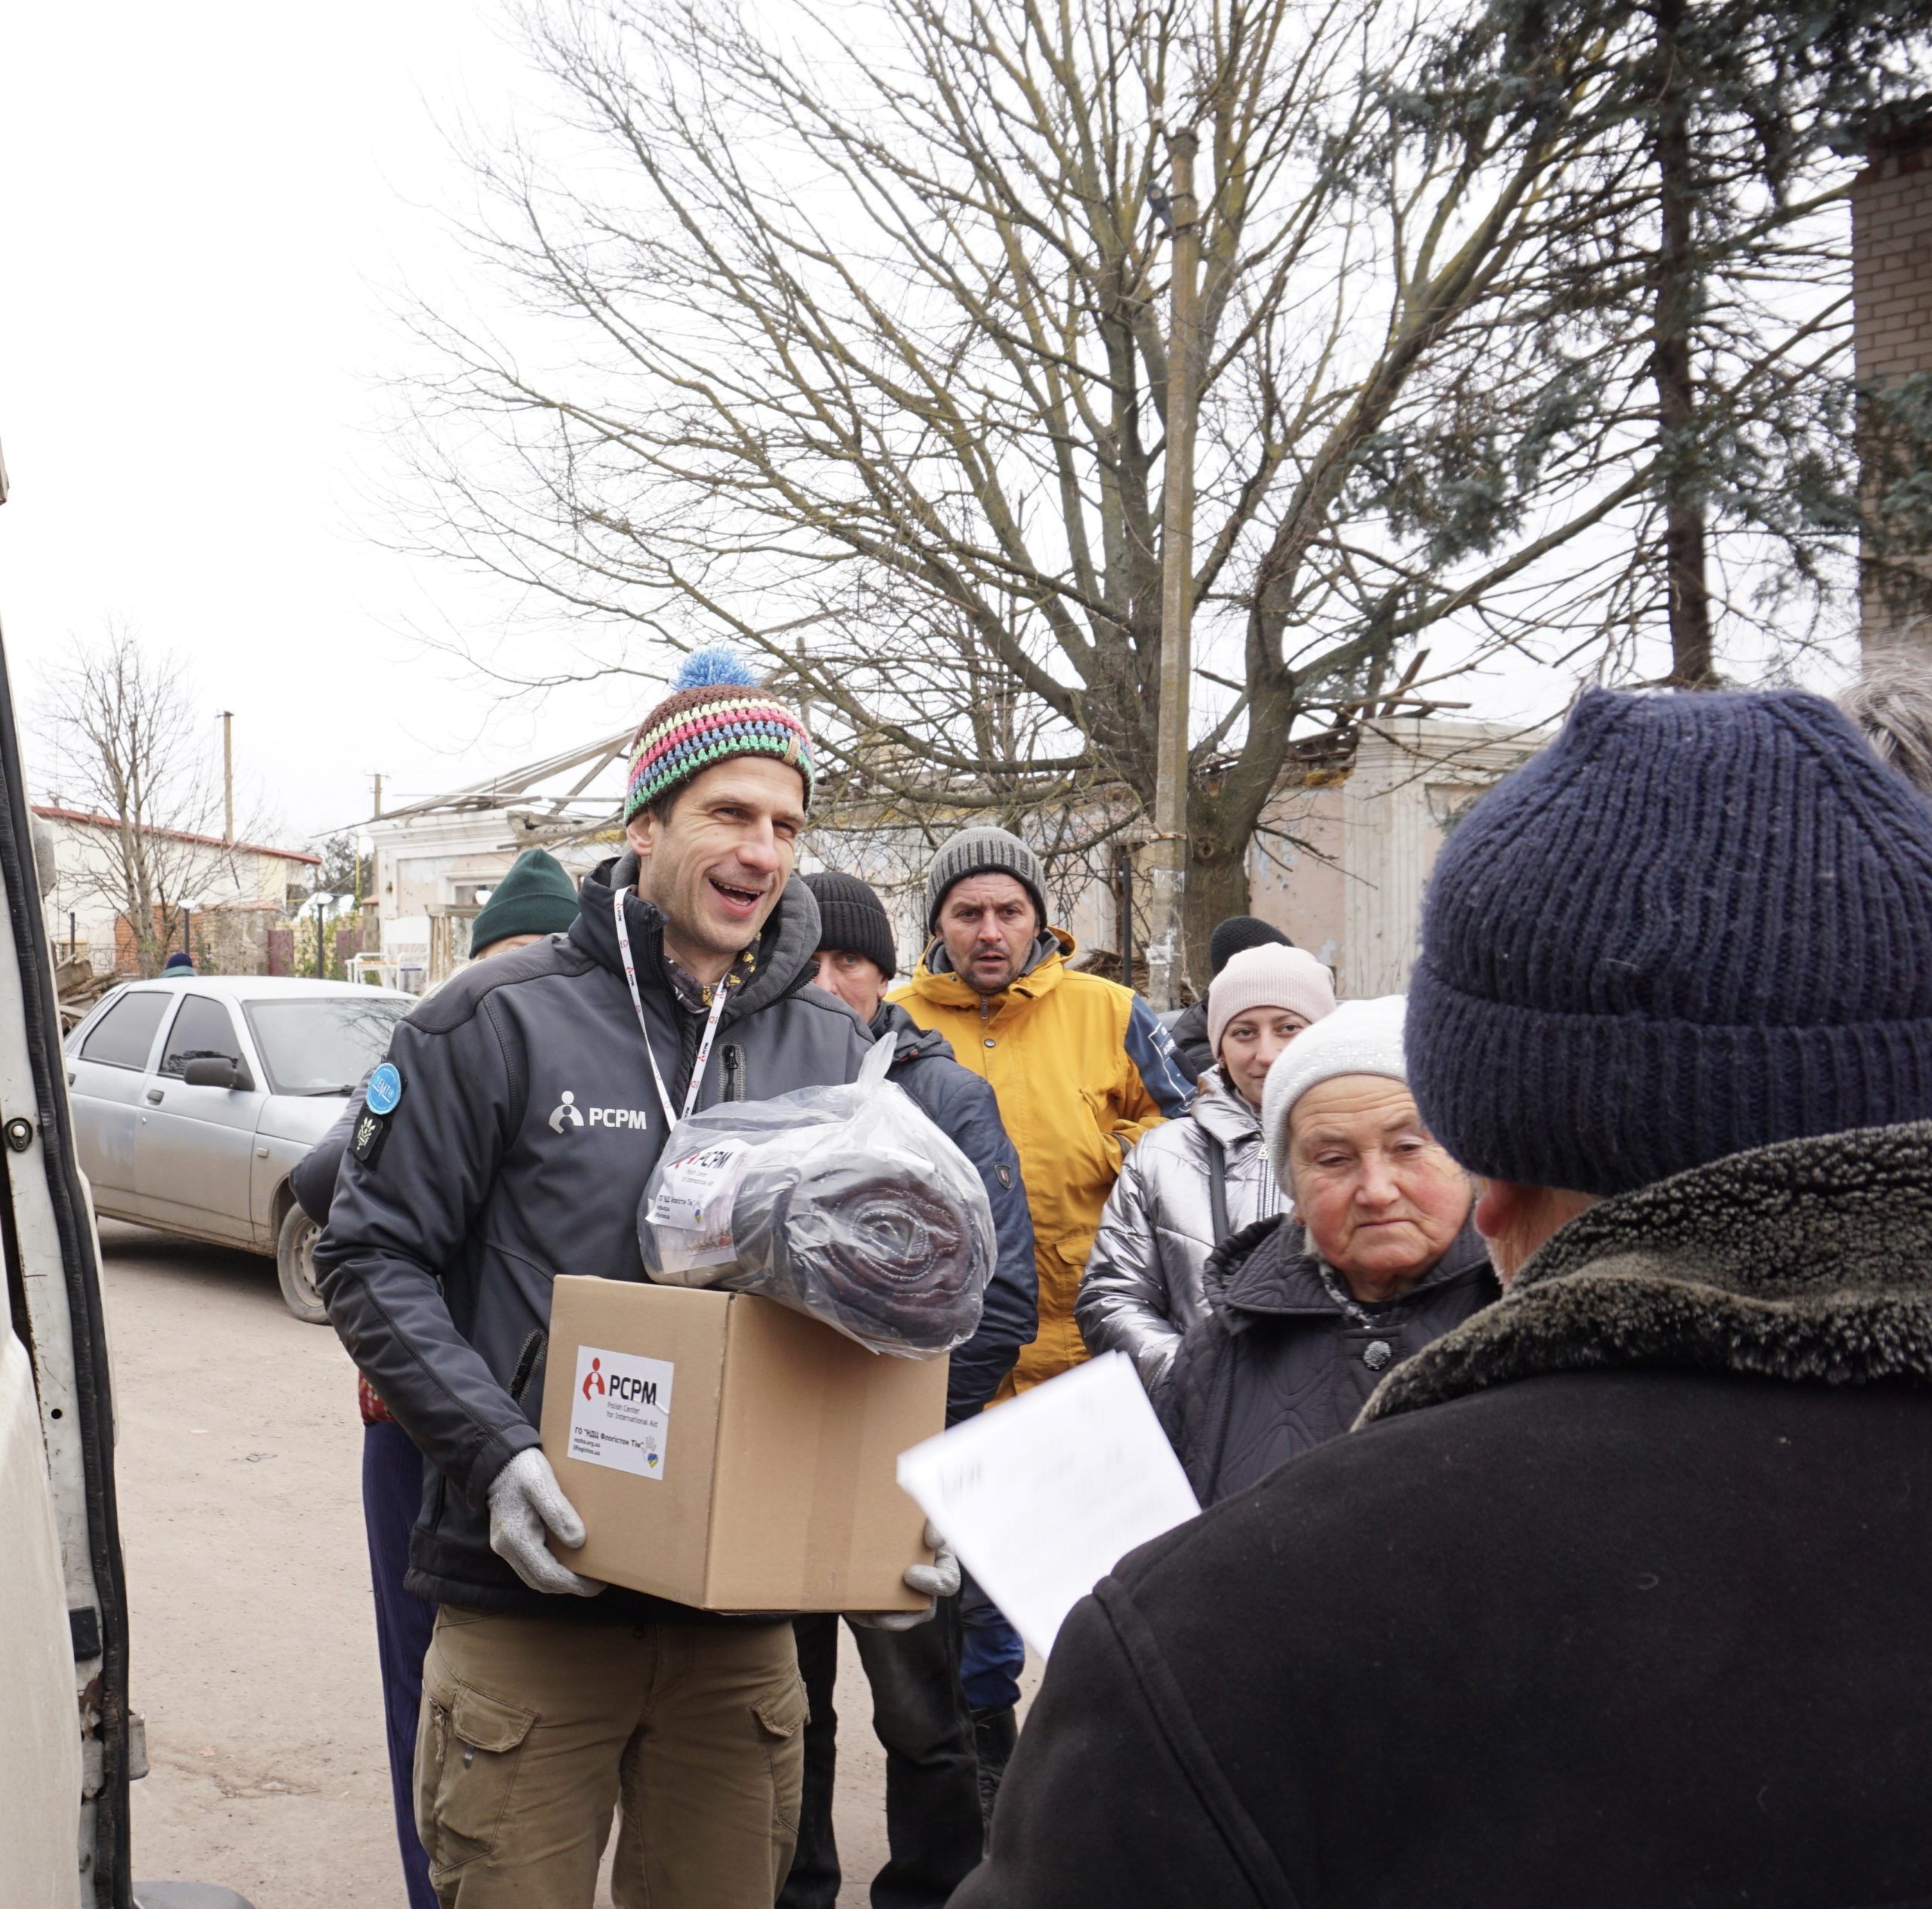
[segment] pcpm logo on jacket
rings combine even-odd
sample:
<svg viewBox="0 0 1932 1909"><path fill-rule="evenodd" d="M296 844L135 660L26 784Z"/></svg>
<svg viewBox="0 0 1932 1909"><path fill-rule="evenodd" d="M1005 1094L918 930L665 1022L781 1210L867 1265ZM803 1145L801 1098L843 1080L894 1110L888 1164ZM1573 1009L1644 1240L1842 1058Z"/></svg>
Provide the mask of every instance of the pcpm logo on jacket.
<svg viewBox="0 0 1932 1909"><path fill-rule="evenodd" d="M549 1115L547 1123L552 1132L561 1135L568 1127L581 1128L585 1127L647 1131L649 1122L645 1109L612 1107L592 1107L582 1110L577 1107L574 1091L564 1089L557 1107Z"/></svg>

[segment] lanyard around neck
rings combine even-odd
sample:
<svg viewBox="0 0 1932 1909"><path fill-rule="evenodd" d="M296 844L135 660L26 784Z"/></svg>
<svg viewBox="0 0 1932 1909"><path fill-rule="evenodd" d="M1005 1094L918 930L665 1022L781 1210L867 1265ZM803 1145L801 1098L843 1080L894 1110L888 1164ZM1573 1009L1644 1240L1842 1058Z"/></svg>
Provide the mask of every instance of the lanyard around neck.
<svg viewBox="0 0 1932 1909"><path fill-rule="evenodd" d="M614 913L617 942L630 996L642 1034L657 1095L669 1125L689 1116L696 1104L708 1060L729 993L722 978L715 987L712 1007L692 1068L681 1113L675 1112L654 1051L645 1015L623 908L625 890L614 892Z"/></svg>

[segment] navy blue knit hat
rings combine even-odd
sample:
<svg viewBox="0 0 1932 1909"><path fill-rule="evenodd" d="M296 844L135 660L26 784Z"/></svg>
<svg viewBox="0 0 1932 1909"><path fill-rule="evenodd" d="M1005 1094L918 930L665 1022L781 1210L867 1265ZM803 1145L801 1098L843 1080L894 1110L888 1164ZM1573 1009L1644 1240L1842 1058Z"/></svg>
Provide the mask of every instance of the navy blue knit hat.
<svg viewBox="0 0 1932 1909"><path fill-rule="evenodd" d="M1553 744L1478 802L1447 838L1430 882L1405 1033L1411 1086L1429 1128L1464 1165L1494 1178L1609 1196L1731 1153L1784 1139L1932 1117L1932 806L1873 757L1847 719L1820 697L1784 690L1766 694L1586 694Z"/></svg>

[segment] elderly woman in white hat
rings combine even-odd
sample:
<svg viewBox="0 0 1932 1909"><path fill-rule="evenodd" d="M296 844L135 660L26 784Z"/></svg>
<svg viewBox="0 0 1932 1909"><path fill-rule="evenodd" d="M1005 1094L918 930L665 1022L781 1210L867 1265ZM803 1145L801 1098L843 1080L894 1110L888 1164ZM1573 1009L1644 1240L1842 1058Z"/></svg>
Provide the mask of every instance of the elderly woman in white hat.
<svg viewBox="0 0 1932 1909"><path fill-rule="evenodd" d="M1403 998L1346 1002L1289 1048L1268 1076L1260 1117L1267 1156L1294 1201L1292 1220L1266 1219L1235 1233L1209 1261L1204 1275L1205 1310L1186 1335L1160 1399L1163 1418L1201 1503L1208 1504L1255 1483L1292 1455L1347 1430L1370 1393L1392 1366L1460 1324L1499 1292L1483 1242L1471 1223L1475 1186L1424 1126L1407 1087L1403 1045Z"/></svg>
<svg viewBox="0 0 1932 1909"><path fill-rule="evenodd" d="M1213 981L1206 1001L1207 1035L1216 1061L1204 1076L1189 1118L1174 1120L1147 1133L1130 1153L1106 1205L1081 1285L1075 1316L1089 1351L1122 1350L1132 1356L1149 1393L1158 1389L1186 1330L1202 1313L1201 1277L1210 1252L1236 1230L1281 1213L1287 1202L1262 1141L1263 1094L1272 1068L1306 1030L1335 1010L1330 971L1306 950L1271 944L1235 953Z"/></svg>

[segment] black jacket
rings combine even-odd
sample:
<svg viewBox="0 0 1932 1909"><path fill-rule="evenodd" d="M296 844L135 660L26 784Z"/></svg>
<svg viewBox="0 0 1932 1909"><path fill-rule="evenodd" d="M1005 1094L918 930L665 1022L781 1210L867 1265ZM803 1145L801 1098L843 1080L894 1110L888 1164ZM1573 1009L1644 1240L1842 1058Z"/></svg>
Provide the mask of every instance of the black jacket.
<svg viewBox="0 0 1932 1909"><path fill-rule="evenodd" d="M995 1267L985 1292L980 1322L973 1338L950 1355L946 1421L952 1425L984 1409L1023 1347L1038 1332L1038 1292L1032 1227L1018 1158L1001 1122L994 1092L985 1081L957 1063L947 1039L937 1031L922 1030L901 1007L884 1001L869 1024L874 1039L894 1038L898 1048L889 1076L967 1157L979 1173L989 1197L997 1245Z"/></svg>
<svg viewBox="0 0 1932 1909"><path fill-rule="evenodd" d="M528 1589L488 1546L487 1487L511 1457L539 1442L543 1366L534 1351L549 1319L552 1280L562 1273L641 1280L636 1208L667 1128L620 965L611 910L613 864L606 864L582 884L580 915L570 932L469 968L420 1005L395 1032L388 1056L402 1074L403 1095L374 1148L346 1155L315 1257L322 1296L349 1355L429 1461L424 1506L412 1538L408 1587L421 1596L482 1609L611 1618L693 1614L616 1590L592 1600L547 1596ZM793 880L764 928L755 972L725 1009L699 1103L758 1098L854 1078L871 1039L848 1007L811 984L820 923L810 890ZM682 1102L703 1018L679 1005L663 962L661 915L632 894L625 911L652 1039L674 1102ZM614 865L620 886L635 880L634 858Z"/></svg>
<svg viewBox="0 0 1932 1909"><path fill-rule="evenodd" d="M989 1085L957 1063L943 1036L921 1028L897 1005L884 1002L869 1027L875 1040L890 1033L899 1044L891 1076L974 1165L988 1193L998 1247L997 1262L986 1292L980 1326L971 1339L950 1356L946 1423L956 1423L982 1410L1038 1327L1037 1281L1031 1220L1018 1159L1000 1121L996 1100ZM318 1225L326 1224L339 1171L361 1106L367 1075L334 1124L291 1173L291 1183L299 1204Z"/></svg>
<svg viewBox="0 0 1932 1909"><path fill-rule="evenodd" d="M1198 1082L1216 1064L1216 1056L1209 1042L1205 997L1182 1009L1170 1026L1169 1033L1182 1062L1183 1070L1191 1081Z"/></svg>
<svg viewBox="0 0 1932 1909"><path fill-rule="evenodd" d="M1126 1560L1066 1624L1001 1794L989 1861L955 1896L953 1909L1116 1909L1133 1904L1471 1909L1838 1909L1932 1903L1932 1124L1782 1143L1697 1169L1586 1213L1537 1255L1505 1298L1395 1372L1361 1427Z"/></svg>
<svg viewBox="0 0 1932 1909"><path fill-rule="evenodd" d="M1255 1223L1233 1236L1210 1257L1202 1278L1206 1310L1186 1334L1158 1396L1161 1416L1201 1504L1214 1504L1259 1481L1287 1459L1347 1431L1385 1373L1496 1298L1499 1289L1480 1235L1466 1226L1437 1267L1401 1298L1347 1310L1326 1282L1298 1225L1277 1216Z"/></svg>

